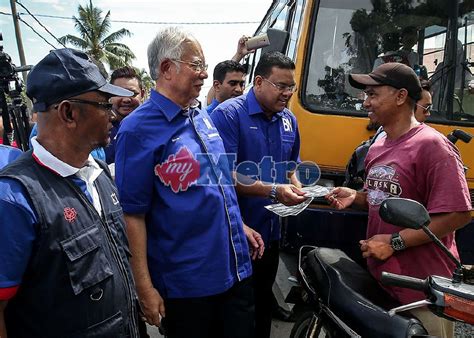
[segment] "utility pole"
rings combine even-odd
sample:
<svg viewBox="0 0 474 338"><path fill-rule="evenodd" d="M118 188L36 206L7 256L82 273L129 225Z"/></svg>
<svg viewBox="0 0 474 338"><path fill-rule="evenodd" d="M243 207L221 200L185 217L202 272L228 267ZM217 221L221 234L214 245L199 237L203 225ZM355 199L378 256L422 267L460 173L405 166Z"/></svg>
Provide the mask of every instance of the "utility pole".
<svg viewBox="0 0 474 338"><path fill-rule="evenodd" d="M20 28L18 20L18 15L16 9L16 5L15 0L10 0L12 15L13 20L14 24L16 38L18 50L21 66L25 66L26 64L26 60L25 58L21 35ZM27 76L27 73L28 72L24 71L22 73L23 81L26 85Z"/></svg>

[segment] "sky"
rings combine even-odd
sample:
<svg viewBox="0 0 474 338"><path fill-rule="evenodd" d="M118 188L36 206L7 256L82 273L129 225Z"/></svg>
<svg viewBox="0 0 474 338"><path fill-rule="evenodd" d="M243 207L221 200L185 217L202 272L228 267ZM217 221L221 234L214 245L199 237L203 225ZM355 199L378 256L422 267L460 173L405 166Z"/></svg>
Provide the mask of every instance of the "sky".
<svg viewBox="0 0 474 338"><path fill-rule="evenodd" d="M158 31L167 26L179 26L191 32L201 44L209 67L209 77L205 82L200 98L203 99L212 83L212 72L215 65L219 62L230 58L234 55L239 38L243 35L252 36L271 4L272 0L241 0L237 1L219 0L93 0L93 4L103 10L103 15L110 9L112 21L117 20L163 22L167 24L147 24L112 22L110 33L125 27L132 33L132 37L126 37L119 41L128 45L137 57L133 62L133 66L148 70L146 51L148 45ZM52 33L57 37L69 34L78 35L74 27L74 22L69 19L61 19L38 16L36 14L68 17L77 16L77 9L79 5L85 6L89 0L18 0ZM20 27L27 64L33 65L43 58L52 48L26 25L20 21ZM11 15L0 14L0 31L3 35L4 52L10 55L14 64L20 65L13 23ZM30 15L19 15L23 19L55 47L61 47ZM0 12L11 13L10 0L0 0ZM17 4L17 13L27 13L21 6ZM229 22L233 24L188 24L191 23L215 23ZM241 24L235 24L235 22L252 22Z"/></svg>

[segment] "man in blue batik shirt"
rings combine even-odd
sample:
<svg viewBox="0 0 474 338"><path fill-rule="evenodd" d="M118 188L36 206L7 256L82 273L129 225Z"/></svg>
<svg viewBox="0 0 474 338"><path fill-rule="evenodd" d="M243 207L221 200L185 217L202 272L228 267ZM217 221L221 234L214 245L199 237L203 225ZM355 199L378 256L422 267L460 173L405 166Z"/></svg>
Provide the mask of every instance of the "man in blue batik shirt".
<svg viewBox="0 0 474 338"><path fill-rule="evenodd" d="M151 76L156 80L156 89L151 91L150 98L122 122L117 138L116 151L116 179L125 216L132 255L131 261L140 302L147 322L164 328L168 337L243 337L252 337L254 322L254 305L250 278L252 270L246 237L262 246L261 238L253 232L244 232L234 186L218 184L217 171L230 177L228 165L218 168L215 162L198 159L225 153L223 143L207 112L193 107L191 103L196 99L207 76L205 60L200 44L190 35L174 27L160 31L147 49ZM205 184L203 177L211 177L214 184Z"/></svg>
<svg viewBox="0 0 474 338"><path fill-rule="evenodd" d="M279 258L278 253L278 246L280 235L279 217L263 207L277 201L287 205L299 204L305 200L304 193L297 188L301 186L294 171L299 158L300 139L296 119L286 106L296 87L294 79L295 66L291 59L278 52L263 54L255 70L254 86L247 94L224 102L214 109L211 116L223 140L227 153L236 154L236 164L241 166L242 170L237 169L237 176L241 178L246 172L260 173L257 181L246 182L238 178L237 189L239 196L239 204L243 218L247 225L257 231L262 235L266 249L262 259L253 262L253 276L256 317L256 338L266 338L270 336L273 295L272 287L277 271ZM251 170L249 163L258 164L259 171Z"/></svg>

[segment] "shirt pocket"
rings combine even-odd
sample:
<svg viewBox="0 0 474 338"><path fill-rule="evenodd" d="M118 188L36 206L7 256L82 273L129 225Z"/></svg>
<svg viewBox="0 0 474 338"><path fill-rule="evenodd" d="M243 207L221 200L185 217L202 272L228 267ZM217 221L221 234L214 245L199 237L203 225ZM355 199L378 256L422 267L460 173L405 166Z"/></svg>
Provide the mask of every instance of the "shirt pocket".
<svg viewBox="0 0 474 338"><path fill-rule="evenodd" d="M62 249L66 256L66 263L72 288L75 295L80 294L83 290L99 283L113 275L112 267L101 245L101 234L97 224L95 224L60 242Z"/></svg>
<svg viewBox="0 0 474 338"><path fill-rule="evenodd" d="M291 159L292 150L295 142L295 134L289 133L284 133L282 136L282 159L283 161L287 161Z"/></svg>

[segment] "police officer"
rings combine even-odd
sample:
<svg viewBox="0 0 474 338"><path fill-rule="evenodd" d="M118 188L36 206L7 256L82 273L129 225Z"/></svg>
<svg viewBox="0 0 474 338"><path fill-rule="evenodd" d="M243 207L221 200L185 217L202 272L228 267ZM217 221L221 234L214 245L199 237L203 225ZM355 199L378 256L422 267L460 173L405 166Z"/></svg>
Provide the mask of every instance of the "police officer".
<svg viewBox="0 0 474 338"><path fill-rule="evenodd" d="M84 53L71 49L60 49L52 51L32 69L28 77L27 93L38 112L38 136L32 139L33 150L25 153L0 172L0 336L23 337L138 337L138 323L136 293L128 259L129 255L122 211L118 201L117 190L104 163L95 161L89 154L95 148L108 145L112 104L108 102L111 96L132 96L131 92L109 84L89 57Z"/></svg>

